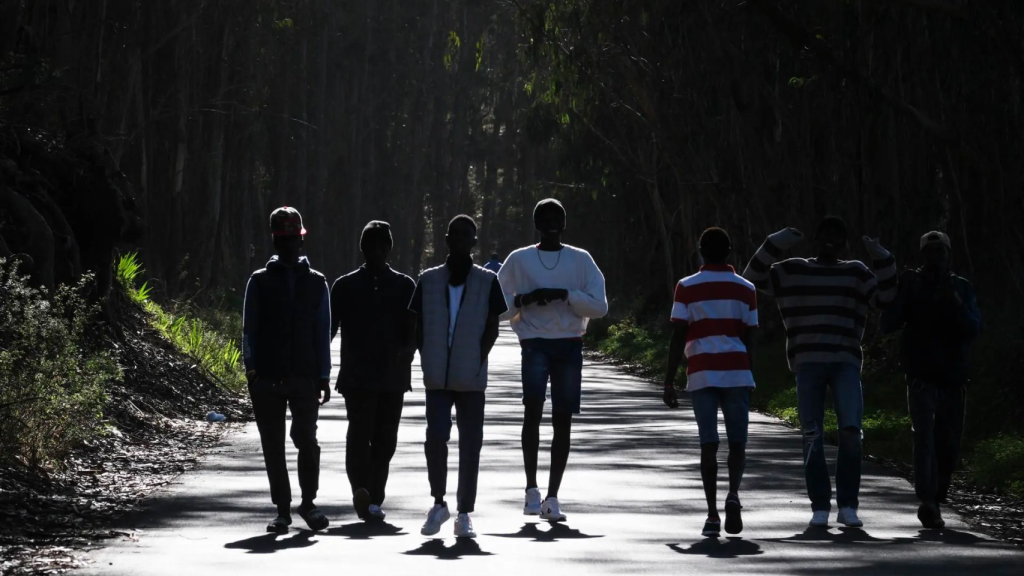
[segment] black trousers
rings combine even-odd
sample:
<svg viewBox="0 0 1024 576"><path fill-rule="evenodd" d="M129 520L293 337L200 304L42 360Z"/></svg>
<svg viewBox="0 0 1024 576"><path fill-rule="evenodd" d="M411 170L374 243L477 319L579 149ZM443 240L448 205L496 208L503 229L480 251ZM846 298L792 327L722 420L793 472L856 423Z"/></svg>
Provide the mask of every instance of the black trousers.
<svg viewBox="0 0 1024 576"><path fill-rule="evenodd" d="M916 495L922 502L945 503L953 475L960 458L961 444L964 430L966 391L963 385L940 386L921 380L913 380L908 387L908 406L913 428L914 444L914 482Z"/></svg>
<svg viewBox="0 0 1024 576"><path fill-rule="evenodd" d="M302 499L312 501L317 495L319 479L320 448L316 437L319 406L319 389L316 381L311 379L290 378L282 381L258 379L249 384L249 391L258 428L270 487L272 502L278 506L290 504L292 498L285 449L285 433L287 409L291 409L292 419L290 436L298 452L298 475Z"/></svg>
<svg viewBox="0 0 1024 576"><path fill-rule="evenodd" d="M371 504L382 505L386 497L386 486L389 474L390 463L396 451L399 427L404 403L404 392L380 392L372 390L354 390L344 392L348 423L346 454L346 470L352 490L364 488L370 493Z"/></svg>

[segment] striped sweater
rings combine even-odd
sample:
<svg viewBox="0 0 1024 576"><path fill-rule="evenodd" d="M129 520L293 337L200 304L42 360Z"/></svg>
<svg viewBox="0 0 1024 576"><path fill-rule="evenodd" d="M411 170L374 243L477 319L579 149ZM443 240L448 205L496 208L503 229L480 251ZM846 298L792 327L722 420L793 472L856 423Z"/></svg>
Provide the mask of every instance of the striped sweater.
<svg viewBox="0 0 1024 576"><path fill-rule="evenodd" d="M776 263L782 251L767 239L751 260L743 275L761 291L775 297L781 312L787 336L787 352L790 368L794 370L803 363L833 362L848 362L861 366L863 357L861 345L869 308L882 309L895 298L897 291L897 273L895 259L891 256L873 262L874 273L860 261L841 261L832 265L823 265L813 259L793 258Z"/></svg>

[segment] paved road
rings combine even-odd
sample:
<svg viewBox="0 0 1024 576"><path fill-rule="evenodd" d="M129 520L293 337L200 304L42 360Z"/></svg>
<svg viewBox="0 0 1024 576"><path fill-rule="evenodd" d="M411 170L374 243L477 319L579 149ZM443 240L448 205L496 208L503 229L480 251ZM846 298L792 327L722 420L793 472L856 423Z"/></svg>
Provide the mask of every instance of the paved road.
<svg viewBox="0 0 1024 576"><path fill-rule="evenodd" d="M212 452L201 467L156 496L146 512L125 521L125 527L137 529L137 540L123 540L92 554L95 563L80 573L129 575L284 574L297 570L310 574L483 574L727 574L860 575L868 571L877 574L1020 574L1024 553L971 532L956 517L948 517L950 529L941 534L921 530L915 518L916 506L909 483L873 466L866 466L861 499L865 529L808 529L809 506L803 494L799 435L771 418L752 415L748 468L743 493L746 529L741 537L707 541L698 535L706 512L700 484L696 426L688 405L670 413L650 385L607 365L586 364L584 411L574 430L574 447L561 496L569 522L555 527L521 515L523 481L520 446L519 346L505 330L491 361L491 381L475 527L481 536L475 541L454 540L450 521L436 540L420 536L419 529L430 499L422 447L425 426L422 388L409 395L389 487L388 523L374 527L360 523L352 511L344 467L345 410L342 402L332 401L321 413L322 472L319 503L332 520L332 528L318 535L294 527L286 537L263 534L265 523L272 516L255 424L233 434ZM454 490L456 450L452 448L449 486ZM542 451L550 441L549 427L542 438ZM546 455L542 461L541 478L546 478Z"/></svg>

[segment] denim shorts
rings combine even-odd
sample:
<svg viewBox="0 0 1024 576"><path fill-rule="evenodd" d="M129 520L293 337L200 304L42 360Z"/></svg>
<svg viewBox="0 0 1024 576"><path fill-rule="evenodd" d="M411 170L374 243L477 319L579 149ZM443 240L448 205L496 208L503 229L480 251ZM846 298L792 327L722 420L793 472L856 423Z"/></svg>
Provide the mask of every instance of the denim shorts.
<svg viewBox="0 0 1024 576"><path fill-rule="evenodd" d="M746 443L748 439L749 410L751 387L732 387L728 388L706 387L689 393L698 429L700 444L720 443L718 428L718 412L721 407L729 444Z"/></svg>
<svg viewBox="0 0 1024 576"><path fill-rule="evenodd" d="M522 356L522 370L523 404L545 403L547 395L547 388L549 377L551 384L552 412L562 414L580 414L581 404L582 363L583 365L582 341L577 339L536 339L521 340Z"/></svg>

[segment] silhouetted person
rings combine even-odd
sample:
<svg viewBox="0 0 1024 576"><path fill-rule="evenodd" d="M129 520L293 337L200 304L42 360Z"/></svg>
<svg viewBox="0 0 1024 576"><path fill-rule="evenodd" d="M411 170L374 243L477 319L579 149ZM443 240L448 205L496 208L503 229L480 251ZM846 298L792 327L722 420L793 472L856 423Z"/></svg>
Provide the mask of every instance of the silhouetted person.
<svg viewBox="0 0 1024 576"><path fill-rule="evenodd" d="M753 284L739 276L728 262L731 252L731 239L721 228L709 228L700 237L700 253L704 263L698 273L683 279L676 286L671 316L674 327L664 385L664 401L671 409L678 406L674 378L684 355L687 359L687 387L698 428L701 451L701 476L708 507L708 516L701 534L708 537L718 537L722 528L717 506L717 454L720 441L717 424L719 407L723 415L729 446L728 464L729 490L725 503L726 516L725 529L730 534L739 534L743 529L739 491L745 465L745 451L748 434L750 395L755 383L752 375L751 332L758 324L756 290Z"/></svg>
<svg viewBox="0 0 1024 576"><path fill-rule="evenodd" d="M908 404L914 433L914 481L916 494L921 502L917 516L925 528L941 528L944 524L939 506L946 502L953 474L958 463L964 427L969 346L981 329L981 318L972 284L949 271L950 243L948 236L941 232L929 232L919 240L925 264L920 269L907 271L901 277L897 298L882 316L882 328L887 334L903 328L901 343L903 366L906 372L908 387Z"/></svg>
<svg viewBox="0 0 1024 576"><path fill-rule="evenodd" d="M290 408L292 416L290 436L298 451L298 474L302 500L297 512L313 531L328 527L329 521L314 504L318 489L320 449L316 435L319 406L330 400L330 313L329 294L325 277L311 268L308 259L300 256L305 232L299 211L285 206L271 213L270 226L276 253L264 268L251 274L245 293L243 324L243 356L254 413L260 435L273 503L278 507L278 515L267 527L268 532L285 533L291 523L290 507L291 491L286 461L285 440L286 409Z"/></svg>
<svg viewBox="0 0 1024 576"><path fill-rule="evenodd" d="M508 318L521 343L523 399L525 409L522 440L526 478L525 515L539 515L545 520L563 521L558 494L570 450L572 415L580 413L582 388L582 339L589 319L603 317L608 311L604 278L590 254L584 250L562 244L561 237L566 227L566 211L556 199L546 199L537 204L534 211L534 223L541 236L541 244L518 249L508 256L499 273L499 279L509 307ZM542 503L537 476L540 427L550 377L551 385L553 437L548 492Z"/></svg>
<svg viewBox="0 0 1024 576"><path fill-rule="evenodd" d="M776 297L787 333L787 353L790 366L796 373L798 411L803 437L805 478L813 513L810 526L827 527L831 508L832 488L823 445L826 390L830 387L839 428L839 446L836 467L836 498L839 509L838 522L853 527L864 525L858 516L861 463L863 400L860 373L862 365L861 345L868 309L883 306L895 298L897 287L895 260L876 240L864 237L863 242L872 259L874 272L860 261L839 261L839 253L847 246L847 227L841 219L829 216L820 223L816 236L817 257L809 259L796 258L775 262L782 254L803 240L803 235L792 227L769 236L748 264L743 276L763 292Z"/></svg>
<svg viewBox="0 0 1024 576"><path fill-rule="evenodd" d="M502 264L499 254L495 252L491 254L490 259L487 263L484 264L484 268L488 269L496 274L501 270Z"/></svg>
<svg viewBox="0 0 1024 576"><path fill-rule="evenodd" d="M384 519L386 515L382 510L391 459L395 453L405 394L410 389L411 365L415 352L415 343L406 330L408 305L416 284L407 276L391 269L387 261L394 244L389 223L371 220L362 231L359 245L366 263L358 269L337 279L331 289L332 337L341 334L341 363L336 389L344 397L348 422L346 450L346 469L353 493L354 508L361 519Z"/></svg>
<svg viewBox="0 0 1024 576"><path fill-rule="evenodd" d="M459 433L459 452L458 517L454 526L455 537L476 537L469 514L474 512L479 471L479 461L483 438L485 395L488 373L487 359L498 337L499 316L507 310L496 275L472 262L471 251L477 241L477 226L470 216L458 215L450 222L446 238L449 253L444 265L422 272L408 309L415 315L417 346L420 352L426 398L426 416L427 424L425 448L431 493L434 503L421 530L422 535L437 535L442 524L451 517L444 498L446 494L448 442L452 425L452 406L456 408Z"/></svg>

